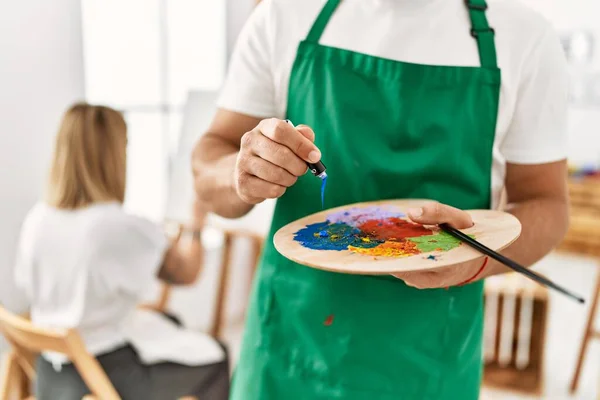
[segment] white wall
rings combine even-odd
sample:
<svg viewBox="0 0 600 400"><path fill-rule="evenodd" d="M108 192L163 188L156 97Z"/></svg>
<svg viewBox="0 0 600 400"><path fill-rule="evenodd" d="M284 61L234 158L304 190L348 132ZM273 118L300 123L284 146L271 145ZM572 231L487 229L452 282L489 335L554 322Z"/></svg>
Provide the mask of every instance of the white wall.
<svg viewBox="0 0 600 400"><path fill-rule="evenodd" d="M226 33L227 53L227 61L228 61L240 31L251 13L256 4L256 0L226 0L227 4L226 8L227 18L227 29Z"/></svg>
<svg viewBox="0 0 600 400"><path fill-rule="evenodd" d="M552 23L559 34L582 30L591 32L594 36L595 41L594 52L594 58L589 68L589 73L595 74L596 99L600 97L600 1L596 0L520 0L525 4L541 13ZM570 108L569 117L569 159L574 164L594 164L600 168L600 138L598 134L600 130L600 108L597 100L593 106L583 106L575 105ZM572 68L571 73L574 78L580 77L581 71Z"/></svg>
<svg viewBox="0 0 600 400"><path fill-rule="evenodd" d="M42 191L55 133L62 113L69 104L84 97L84 81L79 0L29 0L25 1L2 1L2 11L0 15L0 120L0 303L12 309L23 310L27 305L12 284L12 268L20 225L26 213L39 197Z"/></svg>

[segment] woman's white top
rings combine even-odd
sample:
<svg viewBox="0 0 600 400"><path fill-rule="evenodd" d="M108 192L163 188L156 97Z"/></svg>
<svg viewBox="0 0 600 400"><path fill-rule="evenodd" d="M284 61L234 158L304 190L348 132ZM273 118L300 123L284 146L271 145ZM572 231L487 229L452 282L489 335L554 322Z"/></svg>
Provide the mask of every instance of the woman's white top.
<svg viewBox="0 0 600 400"><path fill-rule="evenodd" d="M187 365L204 365L224 360L225 355L218 343L208 335L179 328L162 314L137 309L144 292L155 279L168 247L168 240L160 227L148 220L127 214L119 203L99 203L80 210L62 210L40 203L31 210L23 223L16 261L15 278L18 287L25 291L31 303L31 319L35 325L46 328L76 328L90 353L98 356L130 343L135 348L143 362L147 364L169 361ZM45 357L57 366L68 361L63 354L45 353Z"/></svg>

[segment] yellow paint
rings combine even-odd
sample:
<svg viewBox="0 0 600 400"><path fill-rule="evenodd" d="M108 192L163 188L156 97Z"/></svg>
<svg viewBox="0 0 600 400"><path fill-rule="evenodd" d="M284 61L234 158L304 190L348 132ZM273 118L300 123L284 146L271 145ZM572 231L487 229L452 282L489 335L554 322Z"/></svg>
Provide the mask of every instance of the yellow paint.
<svg viewBox="0 0 600 400"><path fill-rule="evenodd" d="M362 248L351 246L347 249L356 253L374 256L391 257L406 257L421 253L414 242L408 241L403 241L399 242L385 242L373 248Z"/></svg>

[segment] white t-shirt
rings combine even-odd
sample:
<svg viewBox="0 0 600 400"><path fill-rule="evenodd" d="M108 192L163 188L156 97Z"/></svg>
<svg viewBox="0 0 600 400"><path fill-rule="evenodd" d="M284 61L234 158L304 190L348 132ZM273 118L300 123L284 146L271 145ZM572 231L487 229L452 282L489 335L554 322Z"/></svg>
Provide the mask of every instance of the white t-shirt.
<svg viewBox="0 0 600 400"><path fill-rule="evenodd" d="M225 356L218 343L206 335L177 328L171 321L161 315L137 309L143 293L156 278L168 245L168 240L160 227L150 221L127 214L117 202L97 204L80 210L60 210L39 202L28 214L23 224L18 248L15 275L17 286L24 290L31 303L31 319L35 325L46 328L59 329L75 328L81 336L89 352L96 355L108 352L129 343L136 349L142 361L149 364L162 361L170 361L193 365L221 361ZM68 360L62 355L47 352L45 356L55 364L61 364Z"/></svg>
<svg viewBox="0 0 600 400"><path fill-rule="evenodd" d="M566 159L566 118L568 95L568 78L566 60L558 38L549 23L536 13L517 2L505 0L491 0L486 14L494 32L499 66L502 71L502 83L493 157L492 186L494 205L498 202L504 183L506 162L521 164L538 164ZM400 61L434 65L479 66L480 62L476 40L470 34L470 21L464 0L343 0L326 27L320 43L327 45ZM288 89L291 69L299 42L304 39L324 4L324 0L263 0L256 8L239 37L218 103L221 108L261 118L286 116Z"/></svg>

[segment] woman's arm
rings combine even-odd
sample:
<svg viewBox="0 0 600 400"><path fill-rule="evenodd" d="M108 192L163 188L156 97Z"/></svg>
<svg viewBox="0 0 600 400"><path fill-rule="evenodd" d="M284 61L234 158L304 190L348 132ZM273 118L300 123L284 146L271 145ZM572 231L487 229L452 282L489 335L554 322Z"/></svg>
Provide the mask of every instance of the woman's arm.
<svg viewBox="0 0 600 400"><path fill-rule="evenodd" d="M180 229L170 247L166 252L163 262L158 274L158 278L170 284L181 285L189 285L195 282L200 274L203 264L202 230L206 213L200 203L196 202L194 207L193 218L191 226ZM189 236L190 241L181 239Z"/></svg>

